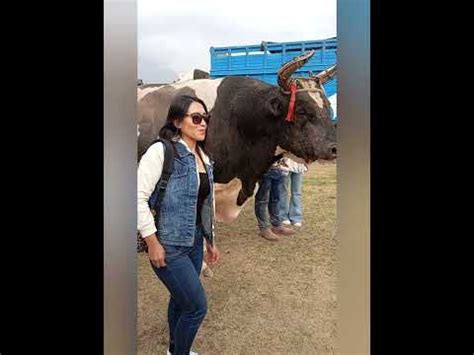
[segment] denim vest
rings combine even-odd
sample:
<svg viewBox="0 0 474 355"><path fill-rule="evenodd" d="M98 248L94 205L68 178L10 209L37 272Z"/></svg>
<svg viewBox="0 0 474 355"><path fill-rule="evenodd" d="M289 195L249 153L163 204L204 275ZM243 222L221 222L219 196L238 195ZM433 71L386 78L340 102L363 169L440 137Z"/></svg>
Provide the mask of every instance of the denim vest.
<svg viewBox="0 0 474 355"><path fill-rule="evenodd" d="M167 185L160 209L159 223L155 220L157 230L160 243L168 245L183 246L193 246L196 229L196 221L198 190L198 178L196 160L194 154L190 152L183 143L175 142L176 152L174 162L174 168ZM212 164L205 163L205 166L210 186L210 193L203 202L201 213L201 218L204 236L212 246L214 238L213 224L214 216L214 208L213 169ZM158 189L156 188L149 200L155 200Z"/></svg>

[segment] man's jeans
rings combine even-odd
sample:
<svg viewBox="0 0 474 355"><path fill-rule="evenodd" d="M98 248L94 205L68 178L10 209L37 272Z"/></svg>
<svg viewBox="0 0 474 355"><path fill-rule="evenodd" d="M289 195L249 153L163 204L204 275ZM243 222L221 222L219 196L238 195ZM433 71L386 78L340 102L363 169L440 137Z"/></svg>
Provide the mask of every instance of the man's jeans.
<svg viewBox="0 0 474 355"><path fill-rule="evenodd" d="M197 227L194 244L192 247L174 246L164 245L166 266L158 268L152 264L153 270L169 291L171 295L168 308L168 317L170 340L170 344L169 349L172 354L188 355L198 330L207 312L207 302L206 295L200 280L200 274L203 258L203 238L202 227Z"/></svg>
<svg viewBox="0 0 474 355"><path fill-rule="evenodd" d="M303 173L299 173L289 172L284 185L284 190L281 195L282 196L280 201L279 208L279 215L282 216L283 220L288 220L292 223L301 223L303 218L302 213L301 193L302 189L302 185ZM290 184L291 190L290 199L288 195L289 186Z"/></svg>
<svg viewBox="0 0 474 355"><path fill-rule="evenodd" d="M276 227L281 225L286 216L280 215L280 202L285 193L285 183L287 172L277 169L270 168L263 176L259 182L259 188L255 197L255 212L259 229L262 230L274 226Z"/></svg>

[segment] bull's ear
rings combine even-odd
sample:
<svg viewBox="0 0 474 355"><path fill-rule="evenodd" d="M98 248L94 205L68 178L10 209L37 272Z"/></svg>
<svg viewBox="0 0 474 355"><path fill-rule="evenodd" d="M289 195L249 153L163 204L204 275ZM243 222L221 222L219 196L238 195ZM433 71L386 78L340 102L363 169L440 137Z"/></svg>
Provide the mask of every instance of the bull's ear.
<svg viewBox="0 0 474 355"><path fill-rule="evenodd" d="M267 103L268 109L273 116L276 117L281 117L283 114L283 104L280 98L276 96L271 98L267 101Z"/></svg>

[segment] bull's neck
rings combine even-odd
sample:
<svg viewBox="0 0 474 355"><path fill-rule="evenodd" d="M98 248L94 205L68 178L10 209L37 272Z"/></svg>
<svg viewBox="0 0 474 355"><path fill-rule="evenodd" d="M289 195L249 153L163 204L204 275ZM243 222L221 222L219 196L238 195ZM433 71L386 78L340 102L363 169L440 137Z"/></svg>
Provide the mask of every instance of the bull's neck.
<svg viewBox="0 0 474 355"><path fill-rule="evenodd" d="M279 98L281 103L282 103L282 111L280 112L281 116L280 115L279 119L285 119L287 115L288 110L290 101L290 96L289 94L285 94L281 88L277 86L273 86L271 91L274 96Z"/></svg>

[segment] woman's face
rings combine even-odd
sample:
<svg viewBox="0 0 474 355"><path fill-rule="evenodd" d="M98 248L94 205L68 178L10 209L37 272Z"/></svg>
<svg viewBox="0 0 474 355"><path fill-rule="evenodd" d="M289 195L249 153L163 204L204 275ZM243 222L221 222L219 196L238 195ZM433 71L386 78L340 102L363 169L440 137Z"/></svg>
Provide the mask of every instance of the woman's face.
<svg viewBox="0 0 474 355"><path fill-rule="evenodd" d="M203 141L206 137L207 124L205 119L202 119L200 123L197 124L193 122L193 117L194 115L194 120L199 119L199 115L204 115L203 118L206 114L205 109L200 103L196 102L192 102L188 109L187 114L181 122L175 124L181 131L181 136L189 138L195 141Z"/></svg>

